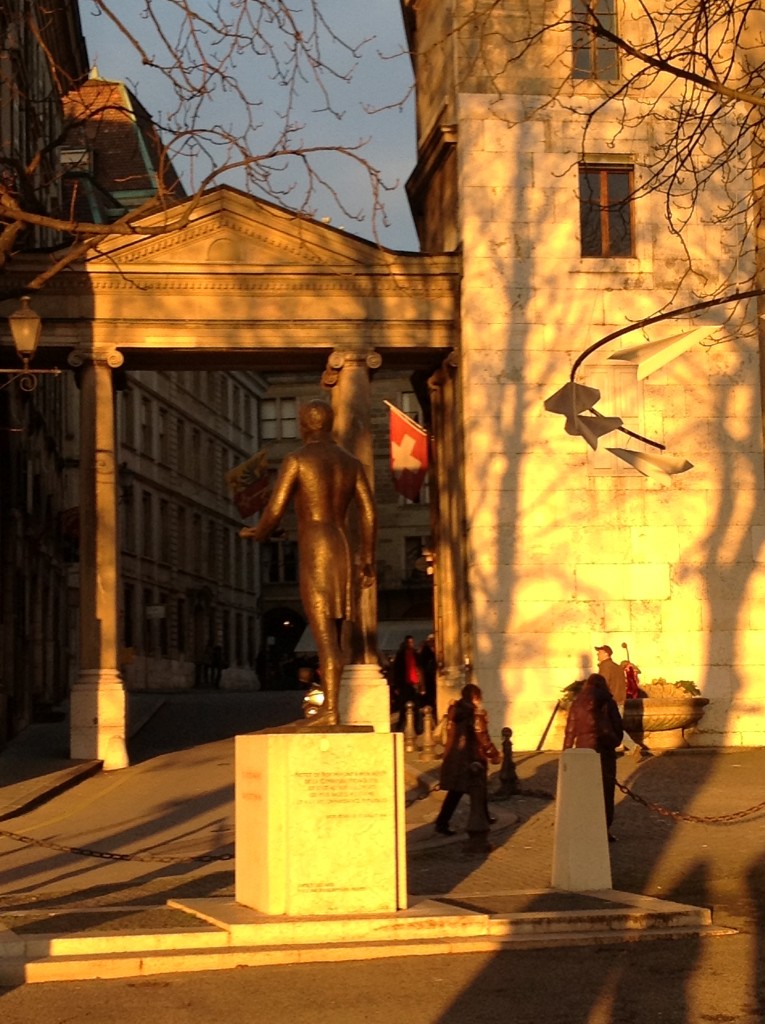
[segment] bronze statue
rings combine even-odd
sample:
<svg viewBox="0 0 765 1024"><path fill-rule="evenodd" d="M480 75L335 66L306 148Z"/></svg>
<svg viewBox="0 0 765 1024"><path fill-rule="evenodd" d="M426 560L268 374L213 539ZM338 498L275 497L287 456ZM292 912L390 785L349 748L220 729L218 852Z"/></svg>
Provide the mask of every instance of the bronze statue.
<svg viewBox="0 0 765 1024"><path fill-rule="evenodd" d="M299 586L302 602L316 642L324 701L322 710L309 721L312 726L338 725L338 696L343 665L342 644L342 624L352 618L353 560L346 527L346 515L354 498L359 505L361 586L373 585L376 515L371 490L361 462L338 444L332 437L333 410L327 402L318 399L301 406L299 418L303 446L286 457L281 466L272 495L257 525L240 530L240 536L265 542L275 530L289 502L293 498L298 523Z"/></svg>

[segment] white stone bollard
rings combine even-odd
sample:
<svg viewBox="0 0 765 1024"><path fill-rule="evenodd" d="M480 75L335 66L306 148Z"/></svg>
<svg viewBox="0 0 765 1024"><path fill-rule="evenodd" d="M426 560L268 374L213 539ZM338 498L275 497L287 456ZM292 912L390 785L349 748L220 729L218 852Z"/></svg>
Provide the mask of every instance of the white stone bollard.
<svg viewBox="0 0 765 1024"><path fill-rule="evenodd" d="M562 751L558 774L552 880L552 888L570 891L595 891L612 889L612 881L599 753L589 749L570 749Z"/></svg>

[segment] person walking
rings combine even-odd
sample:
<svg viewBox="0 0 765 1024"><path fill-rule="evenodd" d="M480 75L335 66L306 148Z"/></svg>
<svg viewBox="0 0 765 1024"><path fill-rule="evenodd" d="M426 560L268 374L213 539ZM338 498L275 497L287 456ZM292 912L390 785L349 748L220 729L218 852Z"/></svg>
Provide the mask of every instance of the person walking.
<svg viewBox="0 0 765 1024"><path fill-rule="evenodd" d="M470 832L487 832L495 819L488 813L487 784L488 763L499 764L501 758L489 735L487 714L481 703L482 693L477 684L469 683L462 688L460 699L451 703L447 713L447 735L440 775L440 787L446 794L434 825L436 834L450 836L456 833L450 826L450 821L464 793L471 793L471 811Z"/></svg>
<svg viewBox="0 0 765 1024"><path fill-rule="evenodd" d="M593 749L599 754L600 760L607 829L609 841L614 843L615 839L610 830L613 822L616 775L616 749L622 741L623 727L620 713L604 676L594 672L589 677L569 709L564 738L564 749L577 748Z"/></svg>
<svg viewBox="0 0 765 1024"><path fill-rule="evenodd" d="M423 686L423 705L431 707L434 722L438 722L437 705L437 660L435 650L435 635L430 633L420 647L418 654Z"/></svg>
<svg viewBox="0 0 765 1024"><path fill-rule="evenodd" d="M415 727L418 734L422 731L421 720L422 692L422 678L418 655L412 635L406 635L395 656L392 668L392 677L394 692L398 698L399 714L397 729L402 732L406 723L406 704L411 701L415 708Z"/></svg>

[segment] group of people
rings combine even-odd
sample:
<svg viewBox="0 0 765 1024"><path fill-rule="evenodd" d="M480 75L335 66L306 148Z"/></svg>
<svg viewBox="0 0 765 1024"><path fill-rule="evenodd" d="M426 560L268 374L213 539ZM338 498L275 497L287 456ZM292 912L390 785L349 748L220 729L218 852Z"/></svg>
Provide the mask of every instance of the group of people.
<svg viewBox="0 0 765 1024"><path fill-rule="evenodd" d="M627 697L627 679L626 666L614 663L612 647L605 644L595 647L600 671L589 676L569 709L564 738L564 749L575 748L593 749L599 754L608 834L609 841L614 842L615 838L610 830L613 822L617 755L621 745L640 759L650 756L650 752L632 738L624 728L623 717L625 701Z"/></svg>
<svg viewBox="0 0 765 1024"><path fill-rule="evenodd" d="M390 689L391 709L398 714L397 729L403 730L405 725L407 703L411 701L415 709L415 726L418 733L422 731L421 714L423 708L427 706L432 709L434 721L437 721L436 691L437 664L436 660L434 635L430 634L418 649L412 635L406 635L391 663L388 680Z"/></svg>
<svg viewBox="0 0 765 1024"><path fill-rule="evenodd" d="M440 776L440 789L446 793L435 823L435 831L442 835L453 835L451 819L463 795L467 793L472 799L467 831L469 835L485 835L494 819L488 812L487 791L488 764L499 764L500 756L489 735L487 715L482 705L480 688L470 682L463 687L460 699L450 704L447 715L447 735ZM651 754L625 732L622 718L628 687L625 665L617 665L613 660L613 651L608 644L596 646L599 671L590 675L570 707L565 728L564 748L588 748L596 751L600 757L606 821L609 841L616 841L610 829L613 822L617 756L620 747L634 752L641 758Z"/></svg>

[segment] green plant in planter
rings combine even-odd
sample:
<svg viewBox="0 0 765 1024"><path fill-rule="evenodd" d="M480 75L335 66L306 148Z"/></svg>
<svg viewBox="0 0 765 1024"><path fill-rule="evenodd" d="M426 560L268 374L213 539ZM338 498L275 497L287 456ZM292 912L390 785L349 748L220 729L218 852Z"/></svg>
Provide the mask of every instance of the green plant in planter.
<svg viewBox="0 0 765 1024"><path fill-rule="evenodd" d="M658 677L653 679L651 683L642 688L644 693L647 698L654 697L676 698L686 696L700 696L700 691L693 680L680 680L670 683L662 677Z"/></svg>
<svg viewBox="0 0 765 1024"><path fill-rule="evenodd" d="M640 687L639 696L646 699L654 698L677 699L684 697L700 696L700 691L694 682L690 680L679 680L670 684L664 677L653 678L651 683ZM561 690L560 705L563 709L569 707L584 685L587 680L576 680Z"/></svg>

